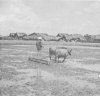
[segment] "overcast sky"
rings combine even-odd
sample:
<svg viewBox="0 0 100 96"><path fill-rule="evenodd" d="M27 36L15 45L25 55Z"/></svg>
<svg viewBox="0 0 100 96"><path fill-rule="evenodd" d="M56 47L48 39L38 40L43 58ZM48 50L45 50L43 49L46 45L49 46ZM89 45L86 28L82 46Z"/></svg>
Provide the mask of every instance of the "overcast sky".
<svg viewBox="0 0 100 96"><path fill-rule="evenodd" d="M72 0L0 0L0 35L7 35L12 32L24 32L28 34L32 33L33 32L38 32L51 34L55 35L58 33L79 34L100 34L100 1L92 1L76 0L78 1Z"/></svg>

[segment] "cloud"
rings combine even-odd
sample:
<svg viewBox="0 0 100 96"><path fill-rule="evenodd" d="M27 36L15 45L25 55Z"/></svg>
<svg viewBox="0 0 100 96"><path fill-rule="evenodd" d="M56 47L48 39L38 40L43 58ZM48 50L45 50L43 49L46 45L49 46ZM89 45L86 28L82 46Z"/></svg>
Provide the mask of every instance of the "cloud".
<svg viewBox="0 0 100 96"><path fill-rule="evenodd" d="M100 29L99 23L100 25L100 18L99 20L100 14L100 3L97 1L86 1L78 0L80 1L58 0L8 0L0 0L0 32L5 35L10 33L11 32L17 32L15 31L22 32L27 32L28 34L35 31L38 32L46 32L50 34L57 34L58 32L71 33L80 33L85 34L89 33L98 34Z"/></svg>
<svg viewBox="0 0 100 96"><path fill-rule="evenodd" d="M32 12L30 7L25 6L21 0L20 1L16 0L10 0L9 6L6 7L8 7L7 9L5 8L3 9L6 9L5 12L2 13L1 11L2 14L0 14L0 29L3 34L5 31L5 35L7 33L19 31L19 32L22 31L30 31L28 30L32 31L33 27L34 29L40 26L40 22L38 16L33 12ZM5 29L6 27L6 31Z"/></svg>

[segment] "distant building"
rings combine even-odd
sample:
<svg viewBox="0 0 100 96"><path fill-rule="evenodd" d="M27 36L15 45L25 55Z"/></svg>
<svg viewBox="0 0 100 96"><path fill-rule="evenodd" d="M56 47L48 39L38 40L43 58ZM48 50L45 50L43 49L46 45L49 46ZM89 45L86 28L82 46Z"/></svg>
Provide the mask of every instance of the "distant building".
<svg viewBox="0 0 100 96"><path fill-rule="evenodd" d="M27 34L23 33L16 33L16 37L19 39L23 39L24 36L27 36Z"/></svg>
<svg viewBox="0 0 100 96"><path fill-rule="evenodd" d="M23 39L26 40L37 40L39 38L36 36L29 35L31 36L27 35L29 36L24 36Z"/></svg>
<svg viewBox="0 0 100 96"><path fill-rule="evenodd" d="M44 33L37 33L35 32L29 35L24 37L23 39L28 40L37 40L39 38L37 37L42 37L43 34L44 35L48 35ZM42 39L43 39L44 38L42 38Z"/></svg>
<svg viewBox="0 0 100 96"><path fill-rule="evenodd" d="M2 40L2 36L0 34L0 40Z"/></svg>
<svg viewBox="0 0 100 96"><path fill-rule="evenodd" d="M16 37L16 33L11 33L10 32L9 37L15 38Z"/></svg>
<svg viewBox="0 0 100 96"><path fill-rule="evenodd" d="M69 35L65 33L60 33L56 35L58 36L56 37L59 37L59 41L63 41L61 40L68 42L69 40Z"/></svg>
<svg viewBox="0 0 100 96"><path fill-rule="evenodd" d="M63 40L67 42L74 42L72 41L79 42L84 42L85 40L84 36L83 36L80 34L69 34L61 33L56 36L61 38L59 39L62 40Z"/></svg>
<svg viewBox="0 0 100 96"><path fill-rule="evenodd" d="M93 40L93 43L100 43L100 35L93 35L91 36Z"/></svg>
<svg viewBox="0 0 100 96"><path fill-rule="evenodd" d="M47 41L58 41L58 37L50 35L43 33L37 33L35 32L29 35L24 37L23 39L28 40L37 40L39 36L40 37L42 38L42 40Z"/></svg>
<svg viewBox="0 0 100 96"><path fill-rule="evenodd" d="M14 39L23 39L24 36L27 36L27 34L23 33L10 33L9 37L10 37Z"/></svg>
<svg viewBox="0 0 100 96"><path fill-rule="evenodd" d="M92 39L91 35L87 34L85 35L84 36L85 40L86 38L86 42L93 42L93 37Z"/></svg>
<svg viewBox="0 0 100 96"><path fill-rule="evenodd" d="M56 35L58 36L56 37L62 37L69 34L64 33L60 33Z"/></svg>

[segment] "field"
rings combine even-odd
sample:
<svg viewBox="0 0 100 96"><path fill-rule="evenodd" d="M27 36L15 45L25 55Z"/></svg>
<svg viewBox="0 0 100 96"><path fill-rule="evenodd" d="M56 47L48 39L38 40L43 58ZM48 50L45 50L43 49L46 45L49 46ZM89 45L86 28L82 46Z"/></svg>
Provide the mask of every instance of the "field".
<svg viewBox="0 0 100 96"><path fill-rule="evenodd" d="M42 58L43 57L48 59L48 48L54 46L65 46L72 49L72 55L68 57L64 63L54 63L52 60L49 65L35 63L31 61L28 60L29 57L37 56L37 52L35 46L35 41L0 41L0 96L100 96L100 46L99 42L98 44L92 43L94 44L86 43L75 43L55 42L42 42L44 43L44 47L40 54Z"/></svg>

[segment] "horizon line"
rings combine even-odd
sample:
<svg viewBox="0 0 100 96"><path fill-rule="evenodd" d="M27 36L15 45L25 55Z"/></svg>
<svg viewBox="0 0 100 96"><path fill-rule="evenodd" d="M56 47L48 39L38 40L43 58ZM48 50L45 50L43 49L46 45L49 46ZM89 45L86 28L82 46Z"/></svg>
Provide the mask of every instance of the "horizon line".
<svg viewBox="0 0 100 96"><path fill-rule="evenodd" d="M75 35L75 34L84 36L85 35L95 35L93 34L87 34L89 33L85 34L73 33L74 34L70 33L72 34L61 32L63 33L58 33L55 35L51 34L54 36L57 36L59 34L66 34L71 35ZM7 35L4 35L0 34L2 36L8 36L12 33L26 33L24 34L29 35L33 33L37 33L41 34L41 32L33 32L28 34L25 32L12 32ZM52 35L45 32L42 33L45 34L50 35ZM100 34L94 34L96 35L100 35Z"/></svg>

